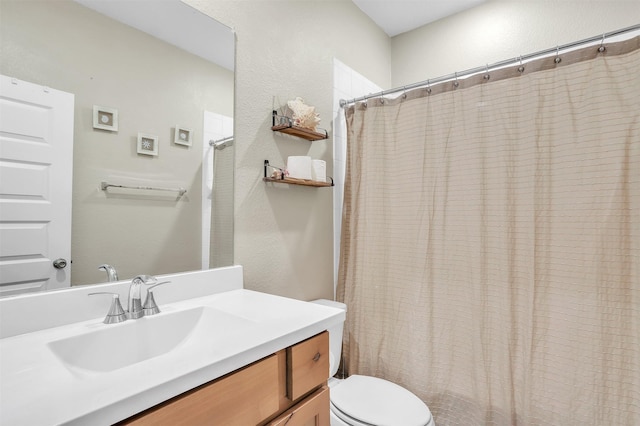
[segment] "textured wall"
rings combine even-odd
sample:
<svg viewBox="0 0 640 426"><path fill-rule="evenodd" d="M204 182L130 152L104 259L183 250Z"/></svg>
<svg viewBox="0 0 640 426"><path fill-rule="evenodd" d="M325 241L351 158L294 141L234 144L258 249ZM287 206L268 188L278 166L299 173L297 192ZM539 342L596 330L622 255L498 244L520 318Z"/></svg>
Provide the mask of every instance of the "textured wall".
<svg viewBox="0 0 640 426"><path fill-rule="evenodd" d="M390 39L349 0L324 1L222 1L188 0L191 4L235 30L237 37L235 134L236 138L235 223L235 262L244 266L245 287L305 300L333 296L333 252L332 189L268 184L262 183L263 161L268 158L273 165L284 165L289 155L307 155L327 161L327 174L332 175L332 153L333 57L337 58L360 72L365 73L380 86L389 86ZM298 95L316 107L322 118L320 126L329 130L330 138L324 141L310 142L273 133L270 129L273 100L275 96L282 102Z"/></svg>
<svg viewBox="0 0 640 426"><path fill-rule="evenodd" d="M596 1L572 0L490 0L480 6L438 21L410 32L392 38L392 74L394 87L405 85L513 58L634 25L640 23L640 2L636 0L600 0Z"/></svg>

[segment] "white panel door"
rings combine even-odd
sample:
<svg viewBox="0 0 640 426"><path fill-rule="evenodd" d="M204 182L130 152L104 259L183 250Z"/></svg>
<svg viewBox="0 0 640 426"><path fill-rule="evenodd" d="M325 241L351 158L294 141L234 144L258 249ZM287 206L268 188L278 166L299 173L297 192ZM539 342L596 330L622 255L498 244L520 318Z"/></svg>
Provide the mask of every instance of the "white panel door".
<svg viewBox="0 0 640 426"><path fill-rule="evenodd" d="M74 105L74 95L0 75L0 295L4 295L66 287L70 285L72 173Z"/></svg>

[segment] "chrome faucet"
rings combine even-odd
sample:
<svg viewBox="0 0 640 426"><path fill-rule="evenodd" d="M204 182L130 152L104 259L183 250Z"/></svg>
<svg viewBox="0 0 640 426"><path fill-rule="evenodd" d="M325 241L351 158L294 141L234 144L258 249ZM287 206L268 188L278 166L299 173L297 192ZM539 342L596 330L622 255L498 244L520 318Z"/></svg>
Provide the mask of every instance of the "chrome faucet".
<svg viewBox="0 0 640 426"><path fill-rule="evenodd" d="M168 283L171 281L166 281L158 283L156 277L147 275L137 275L132 281L129 289L128 304L127 319L137 319L143 317L145 314L150 315L156 314L160 312L153 297L152 289L157 286L163 284ZM143 308L141 300L141 288L143 284L151 286L147 292L147 299Z"/></svg>
<svg viewBox="0 0 640 426"><path fill-rule="evenodd" d="M112 296L112 303L108 312L103 322L106 324L120 323L129 319L138 319L146 315L148 316L160 313L160 310L155 301L153 294L153 289L158 286L164 284L172 282L170 281L157 282L155 276L143 275L139 275L134 278L131 283L129 288L128 305L128 310L124 312L119 299L119 294L114 292L99 292L89 293L88 296L100 295L107 294ZM141 301L141 288L143 284L150 285L147 291L147 296L143 307Z"/></svg>
<svg viewBox="0 0 640 426"><path fill-rule="evenodd" d="M111 282L118 281L118 276L115 268L112 266L108 264L101 264L98 269L106 272L108 276L108 281Z"/></svg>
<svg viewBox="0 0 640 426"><path fill-rule="evenodd" d="M147 275L137 275L132 281L130 285L128 299L128 305L127 318L132 319L137 319L144 316L144 312L142 308L141 295L141 288L143 284L155 284L157 281L155 277Z"/></svg>

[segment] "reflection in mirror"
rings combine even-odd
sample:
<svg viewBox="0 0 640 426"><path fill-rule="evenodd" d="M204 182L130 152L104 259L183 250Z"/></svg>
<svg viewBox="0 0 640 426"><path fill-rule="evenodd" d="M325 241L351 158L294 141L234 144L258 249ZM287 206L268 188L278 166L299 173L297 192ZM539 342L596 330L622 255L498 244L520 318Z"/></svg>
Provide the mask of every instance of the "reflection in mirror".
<svg viewBox="0 0 640 426"><path fill-rule="evenodd" d="M75 99L73 133L73 187L72 191L71 262L63 271L70 276L71 285L107 282L108 276L101 264L112 265L121 281L142 273L157 275L233 264L233 201L234 147L216 151L208 142L233 135L233 80L234 37L231 30L177 0L146 1L46 0L3 0L0 5L1 49L0 74L73 94ZM105 129L93 125L94 106L105 108L107 125L112 110L117 112L117 128ZM110 187L102 191L102 181L112 184L137 187L185 188L186 194L159 191ZM138 146L139 133L152 136L141 143L156 144L157 155L150 155ZM12 294L10 286L0 285L0 295ZM21 283L21 291L30 291L29 283Z"/></svg>

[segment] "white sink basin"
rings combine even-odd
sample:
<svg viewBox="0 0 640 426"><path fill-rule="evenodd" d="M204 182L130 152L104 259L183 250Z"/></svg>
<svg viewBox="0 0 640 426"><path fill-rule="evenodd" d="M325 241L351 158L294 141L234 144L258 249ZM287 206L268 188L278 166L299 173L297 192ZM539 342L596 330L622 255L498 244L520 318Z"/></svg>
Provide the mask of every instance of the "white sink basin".
<svg viewBox="0 0 640 426"><path fill-rule="evenodd" d="M193 339L218 339L250 326L254 322L208 307L197 307L191 309L159 314L117 324L100 324L88 332L48 343L48 347L64 365L76 372L85 372L102 373L109 372L166 354L183 346Z"/></svg>

